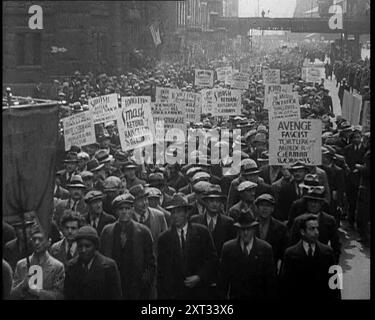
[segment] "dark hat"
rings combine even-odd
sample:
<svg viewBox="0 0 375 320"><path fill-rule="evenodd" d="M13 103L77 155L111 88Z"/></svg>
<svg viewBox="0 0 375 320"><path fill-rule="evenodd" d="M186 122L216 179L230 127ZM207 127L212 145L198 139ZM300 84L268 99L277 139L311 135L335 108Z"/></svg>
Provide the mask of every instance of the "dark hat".
<svg viewBox="0 0 375 320"><path fill-rule="evenodd" d="M98 160L95 158L87 162L87 170L93 172L97 171L103 168L104 164L99 164Z"/></svg>
<svg viewBox="0 0 375 320"><path fill-rule="evenodd" d="M91 190L93 191L89 191L85 196L84 199L87 204L95 200L101 200L105 198L105 196L101 191L95 190Z"/></svg>
<svg viewBox="0 0 375 320"><path fill-rule="evenodd" d="M295 163L288 169L293 170L303 169L307 170L309 168L306 166L307 165L301 162L297 162Z"/></svg>
<svg viewBox="0 0 375 320"><path fill-rule="evenodd" d="M100 146L98 142L95 142L86 146L93 146L97 148L98 150L100 147Z"/></svg>
<svg viewBox="0 0 375 320"><path fill-rule="evenodd" d="M73 175L71 178L69 185L68 183L67 186L69 188L86 188L86 187L83 182L82 177L79 175Z"/></svg>
<svg viewBox="0 0 375 320"><path fill-rule="evenodd" d="M226 197L222 192L222 190L220 186L211 184L212 185L208 185L206 190L203 192L202 199L209 198L217 198L226 199Z"/></svg>
<svg viewBox="0 0 375 320"><path fill-rule="evenodd" d="M259 202L264 201L268 202L273 205L275 204L275 200L273 196L269 194L265 193L266 194L262 194L255 199L254 203L256 206Z"/></svg>
<svg viewBox="0 0 375 320"><path fill-rule="evenodd" d="M78 156L77 152L73 152L69 151L67 154L67 156L65 160L64 159L64 163L74 163L78 162Z"/></svg>
<svg viewBox="0 0 375 320"><path fill-rule="evenodd" d="M258 163L261 162L268 162L269 160L269 155L268 151L263 151L260 156L261 157L257 159Z"/></svg>
<svg viewBox="0 0 375 320"><path fill-rule="evenodd" d="M313 186L319 186L321 185L319 181L318 176L315 174L306 174L304 178L303 183L302 183L299 185L300 187L309 188Z"/></svg>
<svg viewBox="0 0 375 320"><path fill-rule="evenodd" d="M126 161L123 165L123 169L134 169L139 167L133 162L131 161Z"/></svg>
<svg viewBox="0 0 375 320"><path fill-rule="evenodd" d="M112 206L116 209L122 204L126 203L133 204L135 199L133 195L127 192L127 193L120 195L114 198L114 199L112 202Z"/></svg>
<svg viewBox="0 0 375 320"><path fill-rule="evenodd" d="M114 158L109 154L108 150L102 149L100 150L99 150L95 153L95 157L99 162L100 164L109 162Z"/></svg>
<svg viewBox="0 0 375 320"><path fill-rule="evenodd" d="M118 150L114 155L115 160L119 163L124 164L128 161L128 157L127 153L124 152L120 150Z"/></svg>
<svg viewBox="0 0 375 320"><path fill-rule="evenodd" d="M234 223L234 226L240 228L251 228L255 227L260 224L258 223L260 222L256 221L250 211L241 211L239 215L238 219L236 223Z"/></svg>
<svg viewBox="0 0 375 320"><path fill-rule="evenodd" d="M324 201L324 193L325 189L324 186L315 186L313 187L309 187L306 194L302 197L306 199L311 199Z"/></svg>
<svg viewBox="0 0 375 320"><path fill-rule="evenodd" d="M103 134L99 136L97 140L99 143L103 142L105 140L109 140L112 138L107 134Z"/></svg>
<svg viewBox="0 0 375 320"><path fill-rule="evenodd" d="M75 241L77 241L81 239L83 239L91 241L97 246L99 245L99 237L97 232L96 229L90 226L82 226L78 231L75 237Z"/></svg>
<svg viewBox="0 0 375 320"><path fill-rule="evenodd" d="M136 200L140 198L143 198L147 196L147 194L143 185L139 184L134 186L129 189L129 193L133 195Z"/></svg>
<svg viewBox="0 0 375 320"><path fill-rule="evenodd" d="M189 204L187 199L186 199L184 194L180 193L176 193L173 197L169 204L165 209L169 211L178 208L186 208L188 209L193 207Z"/></svg>
<svg viewBox="0 0 375 320"><path fill-rule="evenodd" d="M149 179L148 179L151 186L157 186L163 183L164 183L164 177L163 173L159 172L157 172L149 175Z"/></svg>

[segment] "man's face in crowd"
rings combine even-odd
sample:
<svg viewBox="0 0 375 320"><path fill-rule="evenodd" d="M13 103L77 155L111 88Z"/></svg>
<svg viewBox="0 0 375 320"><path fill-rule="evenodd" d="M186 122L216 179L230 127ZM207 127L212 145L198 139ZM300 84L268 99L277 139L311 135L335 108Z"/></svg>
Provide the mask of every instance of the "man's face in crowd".
<svg viewBox="0 0 375 320"><path fill-rule="evenodd" d="M258 204L257 209L258 207L258 213L260 217L265 219L269 218L272 214L274 210L274 205L266 201L260 201Z"/></svg>
<svg viewBox="0 0 375 320"><path fill-rule="evenodd" d="M254 228L241 228L239 231L239 235L241 240L242 240L245 245L249 244L252 239L253 239L255 231Z"/></svg>
<svg viewBox="0 0 375 320"><path fill-rule="evenodd" d="M112 200L118 196L119 194L120 196L120 191L118 190L104 190L104 192L106 196L106 200L112 202Z"/></svg>
<svg viewBox="0 0 375 320"><path fill-rule="evenodd" d="M44 253L47 249L49 245L49 243L48 238L41 232L37 232L39 233L34 233L31 237L31 241L33 249L33 250L35 253L40 254Z"/></svg>
<svg viewBox="0 0 375 320"><path fill-rule="evenodd" d="M80 200L83 196L83 192L84 192L82 188L73 188L75 187L69 189L70 193L72 199L75 200Z"/></svg>
<svg viewBox="0 0 375 320"><path fill-rule="evenodd" d="M252 189L243 190L245 191L240 192L240 196L243 201L252 202L255 200L256 189L254 188L250 188Z"/></svg>
<svg viewBox="0 0 375 320"><path fill-rule="evenodd" d="M171 220L172 224L178 228L182 228L187 222L188 220L187 216L188 217L187 209L183 208L176 208L172 210L171 215Z"/></svg>
<svg viewBox="0 0 375 320"><path fill-rule="evenodd" d="M74 242L75 236L79 229L79 226L78 221L67 221L64 225L62 229L62 232L64 236L68 241L70 243Z"/></svg>
<svg viewBox="0 0 375 320"><path fill-rule="evenodd" d="M86 151L90 156L91 157L94 155L97 150L97 147L95 146L90 145L86 147Z"/></svg>
<svg viewBox="0 0 375 320"><path fill-rule="evenodd" d="M311 220L306 222L306 227L305 229L301 229L301 234L303 239L308 242L310 243L314 243L318 240L319 236L319 225L317 220Z"/></svg>
<svg viewBox="0 0 375 320"><path fill-rule="evenodd" d="M112 126L108 126L106 129L109 135L112 135L114 132L114 127Z"/></svg>
<svg viewBox="0 0 375 320"><path fill-rule="evenodd" d="M67 172L72 173L76 168L77 164L75 163L66 163L66 166L65 164Z"/></svg>
<svg viewBox="0 0 375 320"><path fill-rule="evenodd" d="M294 178L297 182L302 182L306 174L306 170L304 169L295 169L297 170L293 170L292 174Z"/></svg>
<svg viewBox="0 0 375 320"><path fill-rule="evenodd" d="M222 205L221 198L217 198L216 197L212 198L206 198L205 200L207 209L210 214L214 214L215 215L220 213L221 211Z"/></svg>
<svg viewBox="0 0 375 320"><path fill-rule="evenodd" d="M94 215L100 215L102 213L103 209L103 201L101 199L97 199L90 202L89 205L91 210Z"/></svg>
<svg viewBox="0 0 375 320"><path fill-rule="evenodd" d="M148 202L146 197L142 197L137 199L134 201L134 207L135 211L139 214L141 214L145 213L146 210L148 205Z"/></svg>
<svg viewBox="0 0 375 320"><path fill-rule="evenodd" d="M332 159L330 159L332 158L326 155L322 155L322 164L326 166L330 165Z"/></svg>
<svg viewBox="0 0 375 320"><path fill-rule="evenodd" d="M257 173L253 174L254 173L250 174L245 174L241 175L243 176L245 180L255 183L258 183L259 178Z"/></svg>
<svg viewBox="0 0 375 320"><path fill-rule="evenodd" d="M256 150L260 151L264 151L268 148L266 148L266 144L262 142L258 142L258 141L254 143L254 145L256 149Z"/></svg>
<svg viewBox="0 0 375 320"><path fill-rule="evenodd" d="M86 187L87 190L89 190L93 188L93 183L94 185L93 178L86 178L82 180L84 181L83 182Z"/></svg>
<svg viewBox="0 0 375 320"><path fill-rule="evenodd" d="M85 239L79 239L77 242L77 249L79 257L79 258L82 262L86 264L89 263L92 258L93 258L96 251L96 247L94 243L92 241Z"/></svg>
<svg viewBox="0 0 375 320"><path fill-rule="evenodd" d="M131 179L131 180L135 178L136 177L135 173L135 169L124 169L124 174L127 179Z"/></svg>
<svg viewBox="0 0 375 320"><path fill-rule="evenodd" d="M78 162L78 168L81 170L83 170L83 167L84 169L87 163L87 160L83 159L79 159Z"/></svg>
<svg viewBox="0 0 375 320"><path fill-rule="evenodd" d="M123 203L125 204L121 204L120 207L118 207L116 211L120 221L123 222L127 222L131 220L131 216L134 211L133 205L129 203Z"/></svg>
<svg viewBox="0 0 375 320"><path fill-rule="evenodd" d="M148 202L149 206L153 208L157 208L160 204L160 200L159 197L148 197Z"/></svg>
<svg viewBox="0 0 375 320"><path fill-rule="evenodd" d="M110 144L110 140L108 139L104 139L101 143L103 149L105 149L109 148Z"/></svg>
<svg viewBox="0 0 375 320"><path fill-rule="evenodd" d="M362 137L361 134L357 133L353 135L352 139L352 143L355 145L359 145L361 142Z"/></svg>
<svg viewBox="0 0 375 320"><path fill-rule="evenodd" d="M312 199L308 199L307 202L307 209L309 213L311 213L315 214L319 213L322 207L322 201L320 200Z"/></svg>

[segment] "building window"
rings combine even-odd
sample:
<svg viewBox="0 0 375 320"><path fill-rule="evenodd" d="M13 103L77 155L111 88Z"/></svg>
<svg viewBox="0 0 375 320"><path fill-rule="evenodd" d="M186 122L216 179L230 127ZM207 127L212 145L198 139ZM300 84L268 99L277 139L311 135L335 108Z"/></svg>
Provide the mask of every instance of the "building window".
<svg viewBox="0 0 375 320"><path fill-rule="evenodd" d="M16 36L16 42L17 66L41 66L41 33L17 33Z"/></svg>

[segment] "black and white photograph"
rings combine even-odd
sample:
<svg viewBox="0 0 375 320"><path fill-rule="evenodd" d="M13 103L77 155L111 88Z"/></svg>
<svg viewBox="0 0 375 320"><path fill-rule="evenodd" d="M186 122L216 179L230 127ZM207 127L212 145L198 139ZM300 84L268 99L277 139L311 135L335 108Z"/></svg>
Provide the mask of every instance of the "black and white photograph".
<svg viewBox="0 0 375 320"><path fill-rule="evenodd" d="M371 186L370 0L174 0L170 1L2 1L3 36L2 241L3 300L125 300L140 303L135 311L138 320L144 315L175 318L179 315L239 315L236 302L277 301L284 303L354 300L370 300L371 296ZM169 301L170 306L158 307L158 301ZM186 308L174 307L181 300Z"/></svg>

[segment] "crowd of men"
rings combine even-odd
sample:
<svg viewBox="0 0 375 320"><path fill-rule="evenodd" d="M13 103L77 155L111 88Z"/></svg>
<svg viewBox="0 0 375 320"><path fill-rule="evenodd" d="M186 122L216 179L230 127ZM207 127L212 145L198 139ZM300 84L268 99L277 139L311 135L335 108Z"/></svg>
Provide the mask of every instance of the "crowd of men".
<svg viewBox="0 0 375 320"><path fill-rule="evenodd" d="M339 263L341 246L338 229L345 218L360 234L364 245L369 245L370 153L370 135L337 115L335 129L331 119L334 115L332 101L322 79L321 83L307 83L301 79L301 67L306 55L295 48L285 52L278 50L265 57L255 56L255 64L281 69L281 83L291 83L300 96L301 118L321 118L324 125L322 140L322 166L311 166L298 162L289 167L274 166L268 164L269 136L267 111L263 109L264 88L260 74L252 73L249 88L242 95L242 114L225 121L217 121L209 114L202 114L201 122L189 124L189 130L235 128L241 129L241 139L229 139L231 145L236 143L241 145L239 174L226 169L233 163L233 153L216 164L210 164L210 154L204 156L197 151L186 155L186 163L152 164L136 164L132 151L122 152L115 121L97 127L97 143L82 147L72 146L68 152L61 151L62 162L58 164L54 194L54 211L51 215L51 230L47 236L31 216L26 222L11 226L3 221L3 266L4 294L10 299L64 299L71 300L90 299L275 299L340 299L340 290L329 287L329 268ZM155 86L178 88L185 91L198 91L194 86L194 65L184 67L178 63L162 63L153 68L136 70L119 76L84 74L78 72L61 83L55 80L51 98L60 100L61 117L87 110L87 98L112 93L121 95L150 95L154 100ZM43 289L29 285L28 266L38 264L43 269ZM210 149L217 147L211 140L200 140ZM235 55L231 59L234 68L240 64ZM215 80L215 87L225 87L224 83ZM203 67L216 67L214 62ZM207 164L200 162L205 156Z"/></svg>

